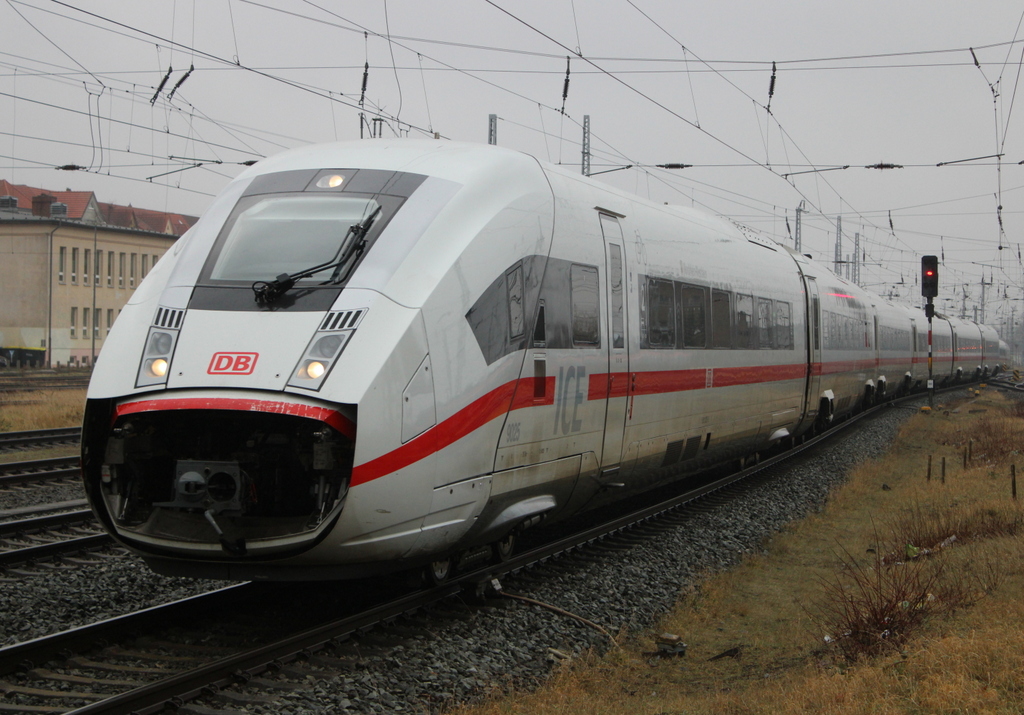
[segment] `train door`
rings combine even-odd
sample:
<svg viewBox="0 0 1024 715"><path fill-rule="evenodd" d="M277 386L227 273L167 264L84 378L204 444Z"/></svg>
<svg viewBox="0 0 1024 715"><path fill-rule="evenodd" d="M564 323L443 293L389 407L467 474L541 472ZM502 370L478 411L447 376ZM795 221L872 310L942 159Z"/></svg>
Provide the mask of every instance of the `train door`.
<svg viewBox="0 0 1024 715"><path fill-rule="evenodd" d="M819 293L815 278L805 277L805 283L807 290L807 353L808 367L807 392L805 398L805 414L809 417L816 416L819 409L819 396L821 392L822 368L822 359L821 310Z"/></svg>
<svg viewBox="0 0 1024 715"><path fill-rule="evenodd" d="M626 420L629 367L627 332L628 314L626 307L626 272L624 244L621 226L616 217L601 212L600 221L606 251L607 343L608 367L606 389L606 410L601 467L602 475L610 475L618 471L622 455L622 446Z"/></svg>

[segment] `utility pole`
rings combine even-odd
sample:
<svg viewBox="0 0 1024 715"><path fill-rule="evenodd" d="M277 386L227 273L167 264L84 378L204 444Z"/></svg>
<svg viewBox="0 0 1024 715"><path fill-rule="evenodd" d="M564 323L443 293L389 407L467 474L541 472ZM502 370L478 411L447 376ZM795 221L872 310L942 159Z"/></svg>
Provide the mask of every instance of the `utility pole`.
<svg viewBox="0 0 1024 715"><path fill-rule="evenodd" d="M988 285L992 285L994 279L990 279L987 283L982 275L981 288L981 298L980 317L980 321L983 325L985 322L986 287Z"/></svg>
<svg viewBox="0 0 1024 715"><path fill-rule="evenodd" d="M489 122L488 145L497 145L497 114L489 114Z"/></svg>
<svg viewBox="0 0 1024 715"><path fill-rule="evenodd" d="M805 200L802 200L796 209L795 222L794 247L797 253L802 253L802 246L801 223L802 213L804 212Z"/></svg>
<svg viewBox="0 0 1024 715"><path fill-rule="evenodd" d="M834 272L841 277L842 254L841 249L842 228L841 227L841 216L837 216L837 225L835 245L834 256Z"/></svg>
<svg viewBox="0 0 1024 715"><path fill-rule="evenodd" d="M583 118L582 156L581 169L584 176L591 176L591 148L590 125L590 116L585 114Z"/></svg>
<svg viewBox="0 0 1024 715"><path fill-rule="evenodd" d="M855 232L855 239L852 271L853 269L853 282L860 286L860 232Z"/></svg>

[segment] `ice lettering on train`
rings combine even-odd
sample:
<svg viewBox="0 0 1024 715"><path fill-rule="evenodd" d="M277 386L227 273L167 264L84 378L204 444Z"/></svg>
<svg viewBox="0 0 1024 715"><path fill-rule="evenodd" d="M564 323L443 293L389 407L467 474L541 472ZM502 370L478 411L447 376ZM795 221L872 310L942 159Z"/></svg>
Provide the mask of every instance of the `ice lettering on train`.
<svg viewBox="0 0 1024 715"><path fill-rule="evenodd" d="M578 432L582 429L582 419L578 418L578 409L585 399L583 389L586 377L585 366L569 366L567 370L560 366L556 385L554 434L558 434L560 429L562 435ZM572 400L571 416L566 404Z"/></svg>

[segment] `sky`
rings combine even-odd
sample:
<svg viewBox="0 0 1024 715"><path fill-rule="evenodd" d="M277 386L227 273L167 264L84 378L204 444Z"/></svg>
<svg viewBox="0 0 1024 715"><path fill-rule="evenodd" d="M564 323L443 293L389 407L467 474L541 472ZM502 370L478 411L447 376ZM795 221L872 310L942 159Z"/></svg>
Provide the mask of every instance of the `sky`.
<svg viewBox="0 0 1024 715"><path fill-rule="evenodd" d="M198 215L245 163L308 143L404 136L487 143L489 114L497 115L497 144L580 171L584 115L591 121L591 173L598 180L655 201L691 206L733 219L792 247L800 204L802 251L832 266L839 221L844 262L860 233L862 286L901 302L920 304L920 255L941 256L939 310L973 317L984 301L985 321L1021 337L1024 297L1021 251L1024 205L1024 95L1015 107L1024 55L1024 6L1010 1L912 0L765 3L733 0L367 0L3 0L0 4L0 179L51 189L93 190L100 201ZM656 167L668 163L691 165L677 170Z"/></svg>

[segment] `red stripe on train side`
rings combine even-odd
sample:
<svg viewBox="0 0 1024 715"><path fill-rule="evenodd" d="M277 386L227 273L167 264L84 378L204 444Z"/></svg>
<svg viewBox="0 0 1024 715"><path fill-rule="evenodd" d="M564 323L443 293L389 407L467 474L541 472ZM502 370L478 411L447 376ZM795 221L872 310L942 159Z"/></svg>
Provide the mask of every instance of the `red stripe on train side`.
<svg viewBox="0 0 1024 715"><path fill-rule="evenodd" d="M721 387L800 379L806 378L808 369L805 363L764 366L753 366L718 368L713 369L713 387Z"/></svg>
<svg viewBox="0 0 1024 715"><path fill-rule="evenodd" d="M220 410L284 414L318 420L324 422L351 439L355 439L355 424L339 412L328 408L297 403L239 398L171 398L173 399L144 400L118 405L115 411L115 419L123 415L148 412L172 410Z"/></svg>
<svg viewBox="0 0 1024 715"><path fill-rule="evenodd" d="M627 397L629 385L629 373L625 372L605 373L591 374L589 377L588 400L602 400L608 398Z"/></svg>

